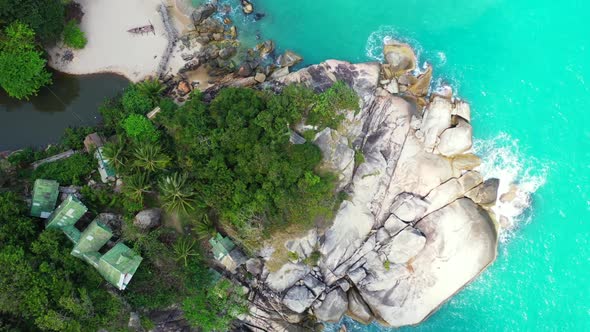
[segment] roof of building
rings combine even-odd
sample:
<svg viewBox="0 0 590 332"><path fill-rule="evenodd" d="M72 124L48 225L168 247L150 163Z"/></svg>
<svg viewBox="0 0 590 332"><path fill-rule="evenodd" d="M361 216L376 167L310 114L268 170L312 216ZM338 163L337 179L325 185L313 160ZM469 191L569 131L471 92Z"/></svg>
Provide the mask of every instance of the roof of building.
<svg viewBox="0 0 590 332"><path fill-rule="evenodd" d="M237 246L232 242L230 238L226 237L224 238L221 234L217 233L216 235L209 240L209 242L212 247L213 256L218 260L222 260L226 256Z"/></svg>
<svg viewBox="0 0 590 332"><path fill-rule="evenodd" d="M92 133L88 135L87 135L85 139L84 140L84 145L87 152L91 152L92 150L103 146L104 145L104 141L101 136L96 133Z"/></svg>
<svg viewBox="0 0 590 332"><path fill-rule="evenodd" d="M306 139L294 131L290 131L290 139L289 139L292 144L302 144L306 143Z"/></svg>
<svg viewBox="0 0 590 332"><path fill-rule="evenodd" d="M115 169L112 166L107 158L104 156L102 147L100 147L96 150L95 154L95 158L96 157L99 163L99 171L103 177L103 182L106 182L106 179L110 178L114 178L116 175Z"/></svg>
<svg viewBox="0 0 590 332"><path fill-rule="evenodd" d="M75 244L79 242L81 236L81 232L73 225L69 225L71 226L66 226L61 229L68 238L71 241Z"/></svg>
<svg viewBox="0 0 590 332"><path fill-rule="evenodd" d="M107 226L99 222L95 219L81 234L79 241L74 247L71 253L74 257L82 258L84 254L94 252L98 252L109 240L113 234L111 229Z"/></svg>
<svg viewBox="0 0 590 332"><path fill-rule="evenodd" d="M121 290L124 290L139 266L143 258L136 253L131 249L122 243L118 243L99 259L98 270L103 277L109 282Z"/></svg>
<svg viewBox="0 0 590 332"><path fill-rule="evenodd" d="M53 180L37 179L34 184L33 192L32 197L31 212L31 216L43 218L49 217L55 208L56 203L59 195L59 183Z"/></svg>
<svg viewBox="0 0 590 332"><path fill-rule="evenodd" d="M69 195L48 218L46 228L63 228L67 226L72 226L87 212L88 208L73 195Z"/></svg>

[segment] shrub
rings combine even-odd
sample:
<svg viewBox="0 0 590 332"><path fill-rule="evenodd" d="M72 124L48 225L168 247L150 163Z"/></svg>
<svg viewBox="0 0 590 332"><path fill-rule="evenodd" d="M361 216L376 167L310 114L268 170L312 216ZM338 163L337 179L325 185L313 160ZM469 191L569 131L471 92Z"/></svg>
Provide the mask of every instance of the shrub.
<svg viewBox="0 0 590 332"><path fill-rule="evenodd" d="M44 164L38 167L32 174L32 180L40 178L57 180L62 185L84 185L86 177L97 167L94 157L88 154L77 153L70 157L59 161Z"/></svg>
<svg viewBox="0 0 590 332"><path fill-rule="evenodd" d="M153 109L154 105L153 101L151 97L142 92L136 85L131 85L124 93L121 100L122 105L127 114L144 114L144 115Z"/></svg>
<svg viewBox="0 0 590 332"><path fill-rule="evenodd" d="M85 47L87 43L87 39L83 31L81 31L76 21L72 20L65 25L63 33L63 40L66 45L73 48L77 49L81 49Z"/></svg>
<svg viewBox="0 0 590 332"><path fill-rule="evenodd" d="M354 160L354 164L355 168L359 166L360 165L365 162L365 160L364 155L361 150L355 150Z"/></svg>
<svg viewBox="0 0 590 332"><path fill-rule="evenodd" d="M132 139L137 142L148 142L153 143L157 142L160 134L148 118L142 115L136 114L132 114L123 121L122 126L126 133L128 137Z"/></svg>

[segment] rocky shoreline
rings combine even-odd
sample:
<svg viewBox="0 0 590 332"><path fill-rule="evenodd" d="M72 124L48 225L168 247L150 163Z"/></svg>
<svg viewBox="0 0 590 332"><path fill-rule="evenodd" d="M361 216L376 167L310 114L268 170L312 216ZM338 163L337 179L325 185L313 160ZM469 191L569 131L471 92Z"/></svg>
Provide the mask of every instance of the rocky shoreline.
<svg viewBox="0 0 590 332"><path fill-rule="evenodd" d="M341 175L340 185L350 196L342 204L331 227L326 230L311 230L306 237L289 241L284 245L299 258L272 272L263 265L268 254L252 260L247 265L248 272L256 277L249 281L253 314L244 319L248 326L264 330L297 330L294 324L303 323L310 314L319 321L338 322L345 314L364 324L377 321L384 325L395 327L418 324L477 276L496 259L498 239L497 227L490 210L497 198L498 179L485 180L475 169L480 163L479 158L470 153L472 142L469 104L453 97L450 87L438 91L430 92L431 68L422 73L415 73L416 59L409 45L393 42L384 46L386 63L353 64L332 60L300 70L276 80L277 84L303 83L321 92L339 79L352 86L361 98L361 111L355 115L349 114L345 124L336 130L328 129L317 134L315 141L323 151L326 166ZM316 264L310 264L308 259L317 249L321 256ZM355 153L363 153L365 162L354 167Z"/></svg>

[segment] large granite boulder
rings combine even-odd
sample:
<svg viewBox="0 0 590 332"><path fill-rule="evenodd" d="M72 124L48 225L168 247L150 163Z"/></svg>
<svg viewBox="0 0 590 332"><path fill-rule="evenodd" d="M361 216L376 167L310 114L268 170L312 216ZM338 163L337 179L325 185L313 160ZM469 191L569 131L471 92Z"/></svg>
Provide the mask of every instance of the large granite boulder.
<svg viewBox="0 0 590 332"><path fill-rule="evenodd" d="M317 134L314 140L314 144L318 146L322 152L322 167L329 171L333 172L338 175L339 179L338 190L341 189L351 181L354 168L354 159L355 151L349 147L348 139L335 130L330 128L326 128Z"/></svg>
<svg viewBox="0 0 590 332"><path fill-rule="evenodd" d="M338 322L342 317L348 308L348 299L346 293L339 287L334 289L328 293L323 301L314 304L313 310L315 315L319 320L327 322Z"/></svg>
<svg viewBox="0 0 590 332"><path fill-rule="evenodd" d="M276 292L282 292L294 285L298 281L306 276L310 272L310 268L306 265L301 263L287 263L281 267L278 271L272 272L269 274L266 280L266 284L273 290Z"/></svg>
<svg viewBox="0 0 590 332"><path fill-rule="evenodd" d="M490 205L495 203L497 198L500 180L496 178L492 178L486 180L482 183L477 186L466 193L465 192L465 196L471 199L476 203L482 205Z"/></svg>
<svg viewBox="0 0 590 332"><path fill-rule="evenodd" d="M297 313L302 313L314 303L316 297L307 287L303 286L295 286L288 290L282 300L283 304L293 311Z"/></svg>
<svg viewBox="0 0 590 332"><path fill-rule="evenodd" d="M403 221L408 223L416 221L424 216L427 210L428 205L425 201L418 197L409 193L402 193L396 197L390 209L390 212Z"/></svg>
<svg viewBox="0 0 590 332"><path fill-rule="evenodd" d="M199 6L195 9L191 15L191 19L192 19L194 25L197 26L199 25L204 21L211 16L217 11L217 7L213 4L211 3L207 3Z"/></svg>
<svg viewBox="0 0 590 332"><path fill-rule="evenodd" d="M416 324L422 321L433 311L475 277L496 258L497 234L495 225L487 213L469 199L462 198L427 216L417 223L417 227L426 237L426 245L412 260L411 269L403 265L395 264L387 271L378 259L369 259L364 266L368 271L368 276L360 282L359 289L363 298L376 315L388 324L395 327Z"/></svg>
<svg viewBox="0 0 590 332"><path fill-rule="evenodd" d="M278 60L277 60L280 67L290 67L295 65L302 61L303 59L301 56L294 52L289 50L288 50L283 53L283 54L279 56Z"/></svg>
<svg viewBox="0 0 590 332"><path fill-rule="evenodd" d="M368 324L372 322L373 318L372 312L368 306L364 301L359 293L355 289L351 289L347 294L348 304L347 316L348 316L364 324Z"/></svg>
<svg viewBox="0 0 590 332"><path fill-rule="evenodd" d="M440 140L437 146L438 152L446 156L451 156L461 154L472 148L472 126L466 121L460 118L456 126L444 130L440 136Z"/></svg>
<svg viewBox="0 0 590 332"><path fill-rule="evenodd" d="M143 230L148 230L157 227L161 224L161 213L162 213L161 209L154 208L150 209L144 210L138 213L135 217L134 221L134 225Z"/></svg>
<svg viewBox="0 0 590 332"><path fill-rule="evenodd" d="M385 60L393 74L398 74L411 71L416 68L416 56L411 46L407 44L399 42L395 40L390 40L385 43L383 50Z"/></svg>
<svg viewBox="0 0 590 332"><path fill-rule="evenodd" d="M424 144L426 152L432 152L437 145L439 140L439 137L446 129L451 127L451 115L453 108L453 106L449 100L436 96L426 109L420 130L424 136Z"/></svg>
<svg viewBox="0 0 590 332"><path fill-rule="evenodd" d="M384 245L381 250L386 256L388 261L392 263L399 264L405 263L415 256L425 247L426 239L419 231L412 227L408 227L401 231L387 242Z"/></svg>

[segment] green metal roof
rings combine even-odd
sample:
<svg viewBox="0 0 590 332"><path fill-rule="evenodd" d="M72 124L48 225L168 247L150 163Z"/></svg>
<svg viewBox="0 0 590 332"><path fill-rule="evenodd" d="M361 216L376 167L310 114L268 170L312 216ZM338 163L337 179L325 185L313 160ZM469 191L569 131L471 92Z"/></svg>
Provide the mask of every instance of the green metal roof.
<svg viewBox="0 0 590 332"><path fill-rule="evenodd" d="M95 219L82 233L79 241L74 247L71 253L74 257L83 258L83 255L92 252L96 252L106 244L112 236L113 234L109 227L99 222Z"/></svg>
<svg viewBox="0 0 590 332"><path fill-rule="evenodd" d="M46 228L63 228L67 226L71 226L75 224L87 211L87 207L74 196L69 195L58 207L49 217L47 221Z"/></svg>
<svg viewBox="0 0 590 332"><path fill-rule="evenodd" d="M81 232L73 225L69 225L71 226L66 226L61 229L70 240L71 241L75 244L79 242L81 236Z"/></svg>
<svg viewBox="0 0 590 332"><path fill-rule="evenodd" d="M57 181L51 180L41 179L37 179L34 184L31 208L31 216L43 218L46 218L50 216L55 207L59 193L59 185Z"/></svg>
<svg viewBox="0 0 590 332"><path fill-rule="evenodd" d="M98 270L103 277L109 282L121 290L125 289L134 274L142 261L142 257L140 256L131 249L122 243L118 243L110 250L99 259Z"/></svg>
<svg viewBox="0 0 590 332"><path fill-rule="evenodd" d="M72 226L87 212L88 208L73 195L69 195L48 218L46 228L63 228L67 226Z"/></svg>
<svg viewBox="0 0 590 332"><path fill-rule="evenodd" d="M223 259L232 250L236 247L234 243L227 237L224 238L221 234L217 233L216 236L212 237L209 242L212 247L213 256L218 260Z"/></svg>
<svg viewBox="0 0 590 332"><path fill-rule="evenodd" d="M103 154L103 147L99 147L96 151L95 156L97 158L99 163L99 167L103 169L107 177L115 177L116 173L114 169L111 165L109 161Z"/></svg>

